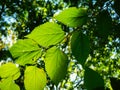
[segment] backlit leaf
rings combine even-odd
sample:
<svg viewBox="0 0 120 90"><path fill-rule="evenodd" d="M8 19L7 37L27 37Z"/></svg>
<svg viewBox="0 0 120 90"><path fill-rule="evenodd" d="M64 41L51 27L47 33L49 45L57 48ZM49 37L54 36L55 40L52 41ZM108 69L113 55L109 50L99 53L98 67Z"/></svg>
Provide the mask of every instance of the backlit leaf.
<svg viewBox="0 0 120 90"><path fill-rule="evenodd" d="M57 24L56 23L48 22L44 24L37 27L33 30L31 34L27 35L26 37L30 38L34 40L41 45L41 46L46 47L57 44L57 43L61 42L64 38L64 31L62 31L61 27Z"/></svg>
<svg viewBox="0 0 120 90"><path fill-rule="evenodd" d="M40 69L35 66L28 66L25 71L25 76L24 74L25 80L24 78L24 83L26 90L43 90L45 86L47 81L46 80L46 75L43 69Z"/></svg>
<svg viewBox="0 0 120 90"><path fill-rule="evenodd" d="M80 64L84 65L85 62L89 54L90 47L89 42L89 40L87 36L83 34L78 31L77 31L73 33L71 40L71 45L72 55L74 55L77 60L78 60Z"/></svg>
<svg viewBox="0 0 120 90"><path fill-rule="evenodd" d="M73 7L66 9L61 12L57 15L55 16L55 20L56 19L66 25L72 27L77 27L82 25L86 23L87 19L87 9L85 8L80 8Z"/></svg>
<svg viewBox="0 0 120 90"><path fill-rule="evenodd" d="M16 63L20 64L21 65L30 64L34 64L34 63L41 55L41 48L38 48L40 47L36 44L37 43L32 40L28 39L24 39L22 40L18 40L18 42L13 45L10 49L10 51L13 57L16 58Z"/></svg>
<svg viewBox="0 0 120 90"><path fill-rule="evenodd" d="M57 47L53 47L49 49L46 54L45 61L45 67L48 75L52 81L56 84L57 84L63 79L64 79L67 72L68 60L67 56L58 48Z"/></svg>
<svg viewBox="0 0 120 90"><path fill-rule="evenodd" d="M13 77L10 77L6 79L2 79L0 83L0 90L20 90L19 86L16 84L15 83L12 78Z"/></svg>
<svg viewBox="0 0 120 90"><path fill-rule="evenodd" d="M91 69L86 67L85 69L84 78L84 82L85 86L87 89L88 90L104 90L104 81L100 75L95 71Z"/></svg>
<svg viewBox="0 0 120 90"><path fill-rule="evenodd" d="M6 63L8 64L2 64L4 65L0 66L0 76L1 78L5 78L12 77L13 80L17 80L15 79L19 78L20 74L20 70L19 69L15 64L11 63Z"/></svg>

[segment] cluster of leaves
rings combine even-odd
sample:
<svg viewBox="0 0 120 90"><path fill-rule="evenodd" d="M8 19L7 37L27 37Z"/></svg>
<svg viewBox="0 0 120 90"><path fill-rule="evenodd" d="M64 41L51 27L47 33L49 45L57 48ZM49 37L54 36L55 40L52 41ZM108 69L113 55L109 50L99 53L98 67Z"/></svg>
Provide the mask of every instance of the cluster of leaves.
<svg viewBox="0 0 120 90"><path fill-rule="evenodd" d="M15 64L9 63L5 64L0 67L0 75L2 79L0 85L2 90L6 90L4 87L7 82L8 84L6 85L11 85L6 88L10 90L15 86L16 86L15 90L19 90L18 86L12 81L17 80L20 76L20 67L23 66L25 70L23 71L24 73L24 78L21 73L21 77L23 77L24 81L24 86L26 90L42 90L45 86L47 82L47 75L54 84L56 85L63 79L64 79L67 73L67 69L69 62L67 54L66 55L64 51L62 51L67 45L63 47L61 47L61 45L66 43L65 39L69 39L70 48L71 50L67 52L72 55L71 56L71 57L75 56L74 60L75 58L83 67L85 71L84 74L84 79L85 87L89 90L97 89L101 88L104 89L104 81L99 74L85 65L86 60L89 54L90 49L89 40L88 36L87 36L79 30L74 30L66 35L65 33L57 23L53 22L47 22L35 28L31 33L26 36L25 35L26 39L22 39L17 41L10 49L10 51L12 55L15 59L15 63L19 64L20 66L18 67L17 68ZM72 7L63 11L59 14L55 16L55 19L70 27L79 27L83 25L87 22L88 16L87 8L78 8ZM45 69L39 65L38 66L38 62L40 58L42 58L44 63L45 63ZM5 73L8 72L10 73Z"/></svg>
<svg viewBox="0 0 120 90"><path fill-rule="evenodd" d="M61 0L57 0L61 2L54 4L53 2L56 0L42 0L26 1L22 0L14 2L14 0L9 1L5 0L5 1L0 0L1 7L1 11L4 13L0 13L1 17L2 16L7 13L7 15L11 14L15 12L17 14L13 14L13 17L15 17L18 23L13 23L13 27L18 31L18 38L25 38L19 40L10 48L10 52L15 61L15 64L11 63L7 63L0 66L0 75L1 79L0 84L0 88L3 90L16 90L21 88L33 90L42 89L51 82L56 85L65 78L66 74L68 74L67 70L71 62L72 61L77 60L77 64L81 64L83 68L84 76L83 74L84 80L84 88L87 88L89 90L97 89L103 90L105 85L104 86L104 81L101 75L109 80L110 76L111 85L113 89L118 90L120 73L119 69L120 65L120 37L119 32L120 26L119 22L120 8L119 4L120 0L96 0L98 1L92 0L62 0L67 3L68 7L73 6L80 7L82 8L77 8L73 7L69 8L54 16L52 20L53 13L60 9L64 9L64 5ZM4 53L0 51L1 58L7 58L2 55L9 55L9 53ZM7 27L6 23L0 22L2 26L1 29L2 31L4 24L6 28ZM46 22L50 20L53 22ZM6 30L3 30L2 35L4 31ZM43 24L39 26L39 24ZM29 34L27 33L32 32ZM18 88L17 83L19 86ZM9 85L6 87L4 86ZM75 66L75 64L72 65Z"/></svg>
<svg viewBox="0 0 120 90"><path fill-rule="evenodd" d="M16 42L16 39L14 38L18 38L20 39L24 38L24 36L31 32L35 27L48 21L52 18L53 14L58 10L63 8L66 7L64 3L64 2L57 0L58 1L50 0L33 0L35 1L27 0L9 0L0 0L0 54L0 60L6 60L6 58L11 57L11 56L8 50L8 46L7 44ZM12 34L8 32L13 32L13 34ZM11 38L10 42L9 40ZM8 36L12 36L10 37ZM4 40L3 38L4 36ZM7 50L6 48L7 46Z"/></svg>

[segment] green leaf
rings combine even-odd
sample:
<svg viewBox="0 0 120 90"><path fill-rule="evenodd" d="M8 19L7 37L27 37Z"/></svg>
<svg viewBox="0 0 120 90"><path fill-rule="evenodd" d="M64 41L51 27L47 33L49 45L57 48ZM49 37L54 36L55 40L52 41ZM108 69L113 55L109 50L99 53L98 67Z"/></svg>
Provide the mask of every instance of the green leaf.
<svg viewBox="0 0 120 90"><path fill-rule="evenodd" d="M19 69L15 64L11 63L6 63L8 64L2 64L4 65L0 66L0 76L1 78L5 78L12 77L13 80L17 80L15 79L19 78L20 74L20 70Z"/></svg>
<svg viewBox="0 0 120 90"><path fill-rule="evenodd" d="M112 77L110 77L110 82L113 90L119 90L120 89L119 85L120 87L120 79Z"/></svg>
<svg viewBox="0 0 120 90"><path fill-rule="evenodd" d="M66 54L63 53L60 49L56 47L53 47L49 49L46 54L45 59L45 68L47 72L47 73L50 78L56 85L63 79L64 79L67 72L68 63L68 59L66 55Z"/></svg>
<svg viewBox="0 0 120 90"><path fill-rule="evenodd" d="M112 21L111 17L108 12L109 11L103 10L105 11L100 12L97 17L96 20L96 27L97 31L96 31L98 35L102 37L107 37L111 32L112 34Z"/></svg>
<svg viewBox="0 0 120 90"><path fill-rule="evenodd" d="M84 82L85 86L87 89L88 90L105 90L100 88L104 88L104 81L100 75L95 71L91 69L86 67L85 69L84 78Z"/></svg>
<svg viewBox="0 0 120 90"><path fill-rule="evenodd" d="M46 47L57 44L57 43L61 42L64 38L64 31L62 31L61 27L57 24L50 22L48 22L44 24L37 27L33 30L31 34L27 35L26 37L30 38L34 40L41 45L41 46Z"/></svg>
<svg viewBox="0 0 120 90"><path fill-rule="evenodd" d="M46 79L46 75L43 69L40 69L35 66L30 66L26 67L26 68L24 76L25 77L24 82L24 83L26 90L43 90L46 84L47 80Z"/></svg>
<svg viewBox="0 0 120 90"><path fill-rule="evenodd" d="M74 55L77 60L78 60L80 64L84 65L84 63L85 63L87 58L89 54L90 49L89 40L87 36L83 34L78 31L77 31L73 33L72 36L71 41L71 45L72 55Z"/></svg>
<svg viewBox="0 0 120 90"><path fill-rule="evenodd" d="M87 8L80 8L73 7L66 9L61 12L59 13L61 14L56 15L55 18L56 19L66 25L72 27L77 27L82 25L86 23L87 19Z"/></svg>
<svg viewBox="0 0 120 90"><path fill-rule="evenodd" d="M114 4L113 7L118 15L120 16L120 0L114 0Z"/></svg>
<svg viewBox="0 0 120 90"><path fill-rule="evenodd" d="M13 77L10 77L6 79L2 79L0 83L0 90L20 90L19 86L16 84L15 83L12 78Z"/></svg>
<svg viewBox="0 0 120 90"><path fill-rule="evenodd" d="M19 41L13 45L10 49L10 51L13 57L16 58L16 63L20 64L21 65L30 64L34 64L37 59L41 56L41 48L39 48L38 44L32 40L30 39L25 39L21 40L17 40Z"/></svg>

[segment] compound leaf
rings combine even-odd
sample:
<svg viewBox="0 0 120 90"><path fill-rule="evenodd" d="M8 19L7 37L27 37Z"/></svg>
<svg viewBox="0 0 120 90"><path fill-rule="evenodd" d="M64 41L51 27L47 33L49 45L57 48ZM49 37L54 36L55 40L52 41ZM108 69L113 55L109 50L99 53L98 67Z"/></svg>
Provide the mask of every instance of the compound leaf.
<svg viewBox="0 0 120 90"><path fill-rule="evenodd" d="M67 56L58 48L57 47L53 47L49 49L46 54L45 61L45 67L48 75L52 81L56 84L57 84L63 79L64 79L67 72L68 60Z"/></svg>
<svg viewBox="0 0 120 90"><path fill-rule="evenodd" d="M110 77L110 82L113 90L119 90L120 89L119 85L120 87L120 79L112 77Z"/></svg>
<svg viewBox="0 0 120 90"><path fill-rule="evenodd" d="M5 78L12 77L13 80L17 80L15 79L19 78L20 74L20 70L19 69L15 64L11 63L6 63L8 64L2 64L4 65L0 66L0 76L1 78Z"/></svg>
<svg viewBox="0 0 120 90"><path fill-rule="evenodd" d="M64 39L64 31L62 31L61 27L57 24L56 23L48 22L44 24L37 27L33 30L31 34L27 35L26 37L30 38L34 40L38 43L40 43L38 44L44 47L48 47L52 45L54 45L60 42Z"/></svg>
<svg viewBox="0 0 120 90"><path fill-rule="evenodd" d="M46 79L46 75L43 69L40 69L35 66L30 66L26 67L25 73L24 78L25 76L24 83L26 90L43 90L46 84L47 80Z"/></svg>
<svg viewBox="0 0 120 90"><path fill-rule="evenodd" d="M18 40L18 42L13 45L10 49L10 51L13 57L16 58L16 63L20 64L21 65L30 64L34 64L35 60L37 60L41 55L41 48L39 48L38 44L32 40L30 39L24 39L22 40Z"/></svg>
<svg viewBox="0 0 120 90"><path fill-rule="evenodd" d="M72 27L77 27L82 25L86 23L87 19L87 9L85 8L80 8L73 7L66 9L61 12L57 15L55 16L55 20L56 19L66 25Z"/></svg>
<svg viewBox="0 0 120 90"><path fill-rule="evenodd" d="M108 12L108 11L105 10L101 12L97 15L96 22L96 30L97 34L101 37L107 37L111 32L112 34L112 19Z"/></svg>
<svg viewBox="0 0 120 90"><path fill-rule="evenodd" d="M114 0L114 5L113 6L117 14L120 16L120 0Z"/></svg>
<svg viewBox="0 0 120 90"><path fill-rule="evenodd" d="M85 69L84 78L85 88L86 86L87 90L104 90L104 81L100 75L95 71L87 67Z"/></svg>
<svg viewBox="0 0 120 90"><path fill-rule="evenodd" d="M87 36L83 34L78 31L77 31L73 33L71 40L71 45L72 55L74 55L77 60L78 60L80 64L84 65L85 62L89 54L90 47L89 42L89 40Z"/></svg>
<svg viewBox="0 0 120 90"><path fill-rule="evenodd" d="M15 83L12 78L13 77L10 77L6 79L2 79L0 83L0 90L20 90L19 86L16 84Z"/></svg>

